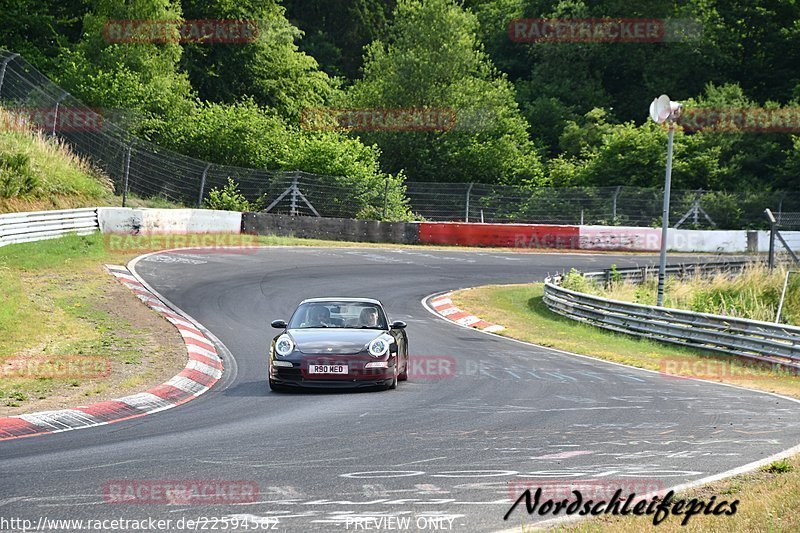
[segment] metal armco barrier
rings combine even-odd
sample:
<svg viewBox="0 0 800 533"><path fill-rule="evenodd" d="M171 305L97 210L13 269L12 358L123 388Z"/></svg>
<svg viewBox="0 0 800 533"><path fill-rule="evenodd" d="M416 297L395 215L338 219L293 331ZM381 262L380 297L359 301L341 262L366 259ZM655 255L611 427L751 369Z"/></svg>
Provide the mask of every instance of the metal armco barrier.
<svg viewBox="0 0 800 533"><path fill-rule="evenodd" d="M563 316L613 331L694 348L714 351L796 368L800 368L800 327L665 308L661 308L613 300L574 291L561 287L549 277L545 282L544 301L550 310Z"/></svg>
<svg viewBox="0 0 800 533"><path fill-rule="evenodd" d="M15 213L0 215L0 247L9 244L35 241L59 237L71 233L85 235L99 230L97 208L83 208L81 209L57 210L50 211Z"/></svg>

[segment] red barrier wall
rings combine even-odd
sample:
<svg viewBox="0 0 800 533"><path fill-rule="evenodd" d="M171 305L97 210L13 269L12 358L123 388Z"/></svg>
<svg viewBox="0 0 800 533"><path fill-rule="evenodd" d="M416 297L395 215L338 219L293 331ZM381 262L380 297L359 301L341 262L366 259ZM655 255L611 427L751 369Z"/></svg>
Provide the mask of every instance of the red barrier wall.
<svg viewBox="0 0 800 533"><path fill-rule="evenodd" d="M438 222L421 222L419 226L419 242L429 244L499 247L579 249L580 244L580 227L574 226L519 224L493 224Z"/></svg>

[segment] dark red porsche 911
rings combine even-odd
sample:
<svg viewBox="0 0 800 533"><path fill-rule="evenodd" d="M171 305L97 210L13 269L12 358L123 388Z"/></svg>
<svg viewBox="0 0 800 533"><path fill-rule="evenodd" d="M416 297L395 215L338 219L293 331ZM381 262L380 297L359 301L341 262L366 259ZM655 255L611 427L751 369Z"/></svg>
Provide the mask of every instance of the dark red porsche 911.
<svg viewBox="0 0 800 533"><path fill-rule="evenodd" d="M395 389L398 382L408 378L408 345L405 322L399 321L389 322L383 307L378 300L363 298L315 298L302 301L288 322L281 320L272 321L272 327L284 330L272 340L269 353L269 387L277 391L307 387L322 388L349 388L372 387Z"/></svg>

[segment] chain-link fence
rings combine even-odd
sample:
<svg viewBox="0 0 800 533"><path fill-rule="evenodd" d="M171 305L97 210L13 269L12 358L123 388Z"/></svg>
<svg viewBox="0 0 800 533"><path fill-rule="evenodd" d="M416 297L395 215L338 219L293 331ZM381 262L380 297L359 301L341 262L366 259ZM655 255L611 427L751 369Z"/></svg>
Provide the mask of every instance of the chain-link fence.
<svg viewBox="0 0 800 533"><path fill-rule="evenodd" d="M774 213L768 209L765 213L766 217L770 224L770 242L768 258L770 269L779 261L793 261L796 266L800 266L800 230L800 212L790 212Z"/></svg>
<svg viewBox="0 0 800 533"><path fill-rule="evenodd" d="M510 222L555 224L620 225L660 227L663 205L663 191L659 189L630 187L525 188L482 184L444 183L412 183L407 183L407 192L413 211L429 220L483 222ZM716 229L766 228L763 212L767 206L780 215L785 209L800 209L800 193L772 192L730 193L713 191L672 190L670 201L670 222L673 227Z"/></svg>
<svg viewBox="0 0 800 533"><path fill-rule="evenodd" d="M34 110L32 124L68 142L76 153L87 158L113 180L117 194L152 198L157 197L186 206L202 205L210 190L224 186L229 178L237 182L245 197L271 212L313 216L381 218L386 212L387 188L353 184L346 177L252 169L213 164L174 152L131 135L129 131L84 105L51 81L18 55L0 50L0 106L9 109ZM415 217L428 220L449 221L660 226L663 192L659 189L624 187L537 188L481 184L407 182L406 198ZM785 211L800 211L800 193L760 192L736 193L674 190L671 196L670 225L686 228L740 229L769 227L762 213L768 206L779 218Z"/></svg>

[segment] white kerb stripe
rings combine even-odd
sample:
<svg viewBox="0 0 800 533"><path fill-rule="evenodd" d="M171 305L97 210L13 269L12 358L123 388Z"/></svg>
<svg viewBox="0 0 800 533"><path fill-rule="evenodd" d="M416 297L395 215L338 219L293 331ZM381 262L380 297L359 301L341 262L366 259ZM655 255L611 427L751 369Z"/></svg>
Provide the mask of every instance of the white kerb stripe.
<svg viewBox="0 0 800 533"><path fill-rule="evenodd" d="M457 320L456 322L468 326L480 321L480 320L477 316L471 315Z"/></svg>
<svg viewBox="0 0 800 533"><path fill-rule="evenodd" d="M154 412L163 410L174 406L174 404L151 393L145 392L117 399L117 401L120 401L145 412Z"/></svg>
<svg viewBox="0 0 800 533"><path fill-rule="evenodd" d="M202 355L216 360L220 360L220 359L215 351L211 351L193 344L186 344L187 352Z"/></svg>
<svg viewBox="0 0 800 533"><path fill-rule="evenodd" d="M68 410L49 411L19 415L19 418L36 425L50 428L54 430L61 430L79 427L86 427L100 424L100 421L88 414L81 411L68 409Z"/></svg>
<svg viewBox="0 0 800 533"><path fill-rule="evenodd" d="M223 375L221 371L203 363L195 360L189 360L186 365L186 368L189 369L196 370L207 375L214 377L218 379Z"/></svg>
<svg viewBox="0 0 800 533"><path fill-rule="evenodd" d="M165 383L166 384L177 388L195 396L200 394L209 388L187 377L179 376L175 376Z"/></svg>

